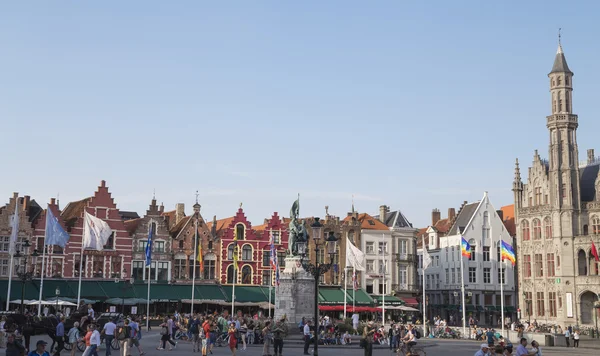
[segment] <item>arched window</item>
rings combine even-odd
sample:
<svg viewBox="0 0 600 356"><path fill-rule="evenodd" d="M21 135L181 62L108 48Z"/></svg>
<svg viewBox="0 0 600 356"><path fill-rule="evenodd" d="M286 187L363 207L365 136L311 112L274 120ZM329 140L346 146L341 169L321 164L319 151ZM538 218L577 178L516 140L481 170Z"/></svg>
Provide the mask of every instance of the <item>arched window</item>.
<svg viewBox="0 0 600 356"><path fill-rule="evenodd" d="M568 85L569 85L569 78L567 75L565 78L565 84Z"/></svg>
<svg viewBox="0 0 600 356"><path fill-rule="evenodd" d="M559 77L561 76L557 77L557 85L559 85L560 87L561 83L561 77Z"/></svg>
<svg viewBox="0 0 600 356"><path fill-rule="evenodd" d="M562 97L560 93L558 95L558 111L561 112L562 112Z"/></svg>
<svg viewBox="0 0 600 356"><path fill-rule="evenodd" d="M356 241L354 240L355 238L355 234L354 230L350 230L348 233L348 238L352 243L356 245Z"/></svg>
<svg viewBox="0 0 600 356"><path fill-rule="evenodd" d="M233 265L229 265L227 269L227 283L229 284L233 284L234 282L234 276L237 276L237 273L235 273L234 267Z"/></svg>
<svg viewBox="0 0 600 356"><path fill-rule="evenodd" d="M149 225L149 232L151 232L154 237L156 234L156 226L157 228L156 222L151 222Z"/></svg>
<svg viewBox="0 0 600 356"><path fill-rule="evenodd" d="M242 279L241 283L244 284L252 284L252 270L250 266L246 265L242 267Z"/></svg>
<svg viewBox="0 0 600 356"><path fill-rule="evenodd" d="M227 259L229 260L233 260L234 252L234 245L232 244L230 244L227 249Z"/></svg>
<svg viewBox="0 0 600 356"><path fill-rule="evenodd" d="M551 219L550 217L546 217L545 219L544 217L544 229L545 237L546 239L550 239L553 237L552 234L552 224Z"/></svg>
<svg viewBox="0 0 600 356"><path fill-rule="evenodd" d="M244 240L245 238L245 227L242 223L236 225L236 229L237 239L240 240Z"/></svg>
<svg viewBox="0 0 600 356"><path fill-rule="evenodd" d="M553 112L556 113L557 111L557 103L556 94L553 94Z"/></svg>
<svg viewBox="0 0 600 356"><path fill-rule="evenodd" d="M583 276L583 275L587 275L587 258L586 254L583 250L579 250L578 253L578 275Z"/></svg>
<svg viewBox="0 0 600 356"><path fill-rule="evenodd" d="M523 220L521 223L522 235L523 240L530 240L530 230L529 223L527 220Z"/></svg>
<svg viewBox="0 0 600 356"><path fill-rule="evenodd" d="M244 245L242 248L242 260L245 261L251 261L252 259L252 247L249 245Z"/></svg>
<svg viewBox="0 0 600 356"><path fill-rule="evenodd" d="M600 234L600 218L596 217L598 216L593 216L592 219L592 233L595 234Z"/></svg>
<svg viewBox="0 0 600 356"><path fill-rule="evenodd" d="M588 265L589 267L588 272L589 270L589 275L598 275L598 264L595 260L595 257L590 253L588 257L589 259L589 263Z"/></svg>
<svg viewBox="0 0 600 356"><path fill-rule="evenodd" d="M541 239L541 224L539 219L534 219L533 222L533 238L534 240L538 240Z"/></svg>
<svg viewBox="0 0 600 356"><path fill-rule="evenodd" d="M588 225L583 225L583 235L587 235L589 234L589 230Z"/></svg>

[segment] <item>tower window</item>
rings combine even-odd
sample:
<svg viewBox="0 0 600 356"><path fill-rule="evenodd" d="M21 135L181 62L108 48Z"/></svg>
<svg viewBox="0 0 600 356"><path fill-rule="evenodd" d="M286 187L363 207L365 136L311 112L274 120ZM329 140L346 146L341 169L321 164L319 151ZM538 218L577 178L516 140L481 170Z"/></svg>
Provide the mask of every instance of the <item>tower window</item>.
<svg viewBox="0 0 600 356"><path fill-rule="evenodd" d="M567 75L565 78L565 84L568 85L569 85L569 78Z"/></svg>
<svg viewBox="0 0 600 356"><path fill-rule="evenodd" d="M562 185L561 192L561 197L564 199L566 199L567 195L567 186L564 182Z"/></svg>
<svg viewBox="0 0 600 356"><path fill-rule="evenodd" d="M562 110L562 99L559 93L558 106L558 111L561 112Z"/></svg>
<svg viewBox="0 0 600 356"><path fill-rule="evenodd" d="M568 113L569 111L569 100L568 95L565 95L565 109Z"/></svg>
<svg viewBox="0 0 600 356"><path fill-rule="evenodd" d="M561 83L561 77L559 77L561 76L557 77L557 83L560 87Z"/></svg>

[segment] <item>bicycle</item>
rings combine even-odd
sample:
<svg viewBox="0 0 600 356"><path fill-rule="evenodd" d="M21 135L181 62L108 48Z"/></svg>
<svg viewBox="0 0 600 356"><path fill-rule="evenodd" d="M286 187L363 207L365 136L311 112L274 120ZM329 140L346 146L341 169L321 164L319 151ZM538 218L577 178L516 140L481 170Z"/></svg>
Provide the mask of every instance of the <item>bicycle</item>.
<svg viewBox="0 0 600 356"><path fill-rule="evenodd" d="M181 329L179 329L175 332L174 339L176 340L178 340L187 341L189 338L187 333L188 332Z"/></svg>
<svg viewBox="0 0 600 356"><path fill-rule="evenodd" d="M86 346L84 340L79 340L77 343L77 349L82 352L85 351ZM66 336L66 340L64 344L64 348L66 351L70 351L72 350L72 346L71 345L68 341L68 339Z"/></svg>
<svg viewBox="0 0 600 356"><path fill-rule="evenodd" d="M401 347L398 349L397 354L399 356L408 356L408 355L412 356L419 355L426 356L426 352L424 351L422 347L415 345L412 346L409 354L408 352L407 346L404 342Z"/></svg>
<svg viewBox="0 0 600 356"><path fill-rule="evenodd" d="M229 341L229 335L226 333L221 333L217 339L216 338L215 344L219 347L221 347L225 345L228 345Z"/></svg>

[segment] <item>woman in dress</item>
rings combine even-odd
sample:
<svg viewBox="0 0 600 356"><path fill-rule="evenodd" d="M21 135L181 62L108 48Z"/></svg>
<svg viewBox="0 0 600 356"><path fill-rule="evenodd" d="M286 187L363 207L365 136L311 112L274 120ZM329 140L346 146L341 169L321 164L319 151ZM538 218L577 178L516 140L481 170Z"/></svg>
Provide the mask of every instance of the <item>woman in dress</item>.
<svg viewBox="0 0 600 356"><path fill-rule="evenodd" d="M236 354L237 339L236 338L236 330L235 325L236 324L232 323L229 326L228 330L229 340L229 346L233 356L237 355Z"/></svg>

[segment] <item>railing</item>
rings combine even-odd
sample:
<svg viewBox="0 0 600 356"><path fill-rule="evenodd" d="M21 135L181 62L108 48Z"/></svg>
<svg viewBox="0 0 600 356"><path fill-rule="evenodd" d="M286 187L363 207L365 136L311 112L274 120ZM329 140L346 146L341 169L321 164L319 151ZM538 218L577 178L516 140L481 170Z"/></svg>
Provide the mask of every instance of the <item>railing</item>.
<svg viewBox="0 0 600 356"><path fill-rule="evenodd" d="M393 262L399 262L416 263L417 261L417 256L413 254L403 253L397 253L393 255Z"/></svg>
<svg viewBox="0 0 600 356"><path fill-rule="evenodd" d="M392 289L396 292L404 292L417 293L421 291L422 291L422 284L396 284L392 286Z"/></svg>

